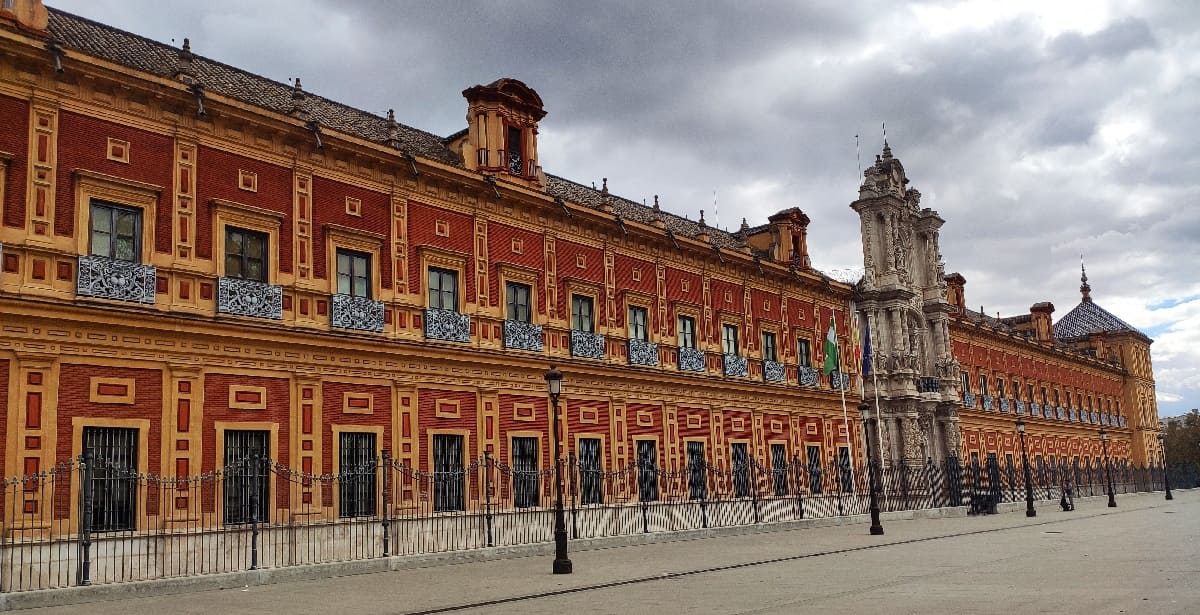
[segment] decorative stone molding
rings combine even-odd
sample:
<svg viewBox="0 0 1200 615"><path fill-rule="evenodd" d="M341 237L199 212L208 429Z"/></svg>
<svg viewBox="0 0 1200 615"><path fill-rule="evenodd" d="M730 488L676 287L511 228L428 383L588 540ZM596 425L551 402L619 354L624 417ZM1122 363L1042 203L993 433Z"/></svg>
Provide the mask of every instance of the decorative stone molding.
<svg viewBox="0 0 1200 615"><path fill-rule="evenodd" d="M681 371L690 371L701 372L705 371L705 354L703 350L692 348L678 347L678 366Z"/></svg>
<svg viewBox="0 0 1200 615"><path fill-rule="evenodd" d="M76 291L77 295L150 304L155 303L156 268L138 263L97 256L79 256L78 261L78 273Z"/></svg>
<svg viewBox="0 0 1200 615"><path fill-rule="evenodd" d="M576 330L572 330L570 339L571 347L571 355L584 358L601 359L605 358L605 339L603 335Z"/></svg>
<svg viewBox="0 0 1200 615"><path fill-rule="evenodd" d="M538 324L511 320L505 320L503 324L503 339L505 348L539 352L543 350L543 333L542 326Z"/></svg>
<svg viewBox="0 0 1200 615"><path fill-rule="evenodd" d="M280 320L282 316L282 290L280 286L256 281L237 278L221 277L218 282L217 312L222 313Z"/></svg>
<svg viewBox="0 0 1200 615"><path fill-rule="evenodd" d="M384 307L382 302L372 300L366 297L360 297L342 294L336 294L331 296L331 325L338 328L361 330L379 333L383 331L384 323Z"/></svg>
<svg viewBox="0 0 1200 615"><path fill-rule="evenodd" d="M426 308L424 312L424 332L426 338L453 342L466 343L470 341L470 319L469 315L450 310Z"/></svg>
<svg viewBox="0 0 1200 615"><path fill-rule="evenodd" d="M786 379L786 372L784 364L778 361L763 360L763 373L764 381L769 382L784 382Z"/></svg>
<svg viewBox="0 0 1200 615"><path fill-rule="evenodd" d="M631 338L628 342L628 360L631 365L654 366L658 366L658 346L657 344Z"/></svg>
<svg viewBox="0 0 1200 615"><path fill-rule="evenodd" d="M819 370L814 367L799 366L798 371L798 376L799 384L802 386L816 387L819 383Z"/></svg>
<svg viewBox="0 0 1200 615"><path fill-rule="evenodd" d="M723 357L723 372L725 376L734 376L745 377L748 373L748 366L746 358L738 355L726 354Z"/></svg>

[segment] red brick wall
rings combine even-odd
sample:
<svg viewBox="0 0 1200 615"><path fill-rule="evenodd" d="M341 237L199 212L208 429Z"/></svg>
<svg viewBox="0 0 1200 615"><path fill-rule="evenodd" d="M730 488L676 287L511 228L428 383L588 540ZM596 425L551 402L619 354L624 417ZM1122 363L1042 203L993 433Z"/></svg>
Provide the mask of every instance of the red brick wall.
<svg viewBox="0 0 1200 615"><path fill-rule="evenodd" d="M499 395L499 413L500 437L499 448L496 454L496 460L506 464L511 464L510 453L510 433L514 431L536 431L542 434L541 446L539 452L539 467L547 467L552 461L548 406L548 401L545 397L533 396ZM535 420L531 421L515 420L514 415L514 404L533 404ZM569 449L564 441L563 453L564 457Z"/></svg>
<svg viewBox="0 0 1200 615"><path fill-rule="evenodd" d="M156 252L170 253L174 147L172 138L62 110L59 115L59 123L55 234L68 237L74 233L75 211L75 196L71 174L76 169L84 169L163 187L157 206L157 227L154 231ZM109 137L130 142L128 163L107 160L108 148L107 141ZM145 229L145 236L149 236L150 229Z"/></svg>
<svg viewBox="0 0 1200 615"><path fill-rule="evenodd" d="M57 415L58 441L55 460L64 460L72 457L73 447L72 436L73 432L72 417L123 419L147 419L151 421L150 433L139 433L139 446L147 447L150 472L158 472L160 465L161 427L163 384L162 372L156 370L125 368L91 365L64 364L60 367ZM132 378L135 382L135 398L132 404L99 404L90 402L90 380L92 376L118 378Z"/></svg>
<svg viewBox="0 0 1200 615"><path fill-rule="evenodd" d="M557 277L561 285L558 294L558 312L570 318L570 295L565 281L569 278L587 281L601 291L594 304L597 330L606 318L607 309L603 295L604 271L603 250L560 239L555 244ZM578 267L577 255L583 255L584 268Z"/></svg>
<svg viewBox="0 0 1200 615"><path fill-rule="evenodd" d="M576 436L591 435L601 436L603 441L602 460L603 467L609 467L615 448L610 433L611 424L610 407L605 401L570 399L565 402L567 410L565 414L569 434L568 442L564 444L564 454L573 452L577 453L575 446ZM596 414L596 423L585 423L581 421L581 414L585 411Z"/></svg>
<svg viewBox="0 0 1200 615"><path fill-rule="evenodd" d="M379 252L380 279L382 288L392 288L392 264L394 260L391 251L390 228L390 196L316 176L312 180L313 226L314 235L313 252L315 278L327 279L327 243L324 229L326 224L333 224L378 234L384 237ZM346 197L358 198L361 203L361 216L346 214Z"/></svg>
<svg viewBox="0 0 1200 615"><path fill-rule="evenodd" d="M392 411L391 388L384 386L376 386L326 381L322 384L323 412L324 423L321 427L323 449L325 458L323 467L331 470L334 466L333 459L335 452L333 437L333 425L346 425L380 427L384 428L382 436L376 443L379 454L384 449L390 449L392 438ZM368 394L373 397L371 414L342 413L344 394L348 392Z"/></svg>
<svg viewBox="0 0 1200 615"><path fill-rule="evenodd" d="M23 227L25 223L26 201L26 178L28 159L29 106L27 102L0 95L0 118L5 118L0 124L0 150L12 154L13 158L9 163L5 191L5 202L0 204L3 215L3 224L12 227Z"/></svg>
<svg viewBox="0 0 1200 615"><path fill-rule="evenodd" d="M198 209L196 239L196 253L199 258L211 259L213 252L213 218L208 202L215 197L269 210L284 214L280 234L280 246L271 246L271 250L278 250L280 271L286 273L292 272L293 244L293 178L291 170L248 158L201 146L197 154L197 197ZM257 173L257 192L246 191L239 188L239 169Z"/></svg>
<svg viewBox="0 0 1200 615"><path fill-rule="evenodd" d="M204 409L202 439L202 469L207 472L215 469L217 448L225 444L216 442L215 422L273 422L279 425L276 461L290 466L290 385L288 379L222 374L206 374L204 382ZM232 409L228 407L230 385L257 386L265 387L267 391L267 403L265 410L250 410ZM289 489L286 480L282 478L276 481L275 489L277 505L281 507L287 506Z"/></svg>
<svg viewBox="0 0 1200 615"><path fill-rule="evenodd" d="M473 253L474 237L474 221L470 216L449 211L409 200L407 212L408 233L410 249L409 260L409 292L419 293L424 285L424 274L417 246L432 246L461 255L467 259L466 269L462 274L465 278L465 297L460 299L460 303L474 301L475 289ZM437 235L438 220L446 222L448 230L448 236Z"/></svg>
<svg viewBox="0 0 1200 615"><path fill-rule="evenodd" d="M494 268L490 275L490 294L492 306L498 306L503 299L500 287L500 277L496 265L509 264L539 271L539 282L544 279L545 249L542 235L495 222L488 222L488 253L490 262ZM546 309L544 284L538 284L540 291L536 299L538 312L544 314ZM514 239L521 239L521 254L512 251Z"/></svg>
<svg viewBox="0 0 1200 615"><path fill-rule="evenodd" d="M713 317L711 334L713 339L719 342L722 338L722 328L721 313L742 315L744 311L744 296L743 285L719 280L711 280L710 285L711 299L713 311ZM740 317L736 323L739 327L739 342L745 345L751 332L745 330ZM730 301L725 301L725 291L729 291ZM697 323L699 328L703 323Z"/></svg>
<svg viewBox="0 0 1200 615"><path fill-rule="evenodd" d="M418 447L420 451L419 468L424 471L429 471L429 464L431 440L429 433L431 429L436 430L443 429L468 430L471 434L464 452L468 466L480 454L476 396L473 392L440 390L429 388L420 388L418 392ZM438 400L455 401L459 403L459 416L455 418L443 418L436 415L437 404Z"/></svg>

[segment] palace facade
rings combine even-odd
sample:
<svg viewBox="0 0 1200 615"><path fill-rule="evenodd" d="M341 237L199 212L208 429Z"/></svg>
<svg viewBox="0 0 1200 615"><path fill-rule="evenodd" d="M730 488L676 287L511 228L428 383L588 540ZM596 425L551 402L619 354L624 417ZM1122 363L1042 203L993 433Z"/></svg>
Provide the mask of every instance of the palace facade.
<svg viewBox="0 0 1200 615"><path fill-rule="evenodd" d="M186 41L177 49L25 0L8 0L0 11L0 433L4 477L35 474L86 451L151 475L190 476L260 455L310 474L333 473L386 452L399 463L425 471L453 471L488 452L512 467L541 467L550 457L545 371L552 363L566 374L560 409L566 452L599 471L640 462L675 470L699 459L725 469L755 459L774 468L794 459L820 465L862 458L859 404L870 413L878 389L887 460L1013 455L1015 417L1029 422L1031 455L1065 460L1098 456L1100 425L1109 432L1108 454L1137 461L1153 459L1155 415L1147 338L1088 299L1054 326L1043 303L1025 317L993 319L965 308L962 276L945 276L936 245L941 217L925 208L888 148L867 174L854 208L862 218L866 276L852 287L811 268L807 244L808 216L793 207L733 234L651 207L542 171L537 128L547 113L537 92L513 78L465 89L466 129L444 138L327 99L196 55ZM858 379L858 322L872 327L874 373ZM841 370L821 375L823 338L836 322Z"/></svg>

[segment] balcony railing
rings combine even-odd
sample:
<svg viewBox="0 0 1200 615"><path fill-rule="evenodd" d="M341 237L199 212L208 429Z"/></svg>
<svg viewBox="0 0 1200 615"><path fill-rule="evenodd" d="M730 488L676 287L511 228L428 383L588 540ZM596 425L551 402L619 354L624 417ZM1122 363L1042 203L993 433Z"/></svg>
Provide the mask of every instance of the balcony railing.
<svg viewBox="0 0 1200 615"><path fill-rule="evenodd" d="M1041 409L1038 403L1034 402L1029 403L1030 413L1031 416L1041 416Z"/></svg>
<svg viewBox="0 0 1200 615"><path fill-rule="evenodd" d="M424 312L424 335L428 339L466 343L470 341L470 315L451 310L426 308Z"/></svg>
<svg viewBox="0 0 1200 615"><path fill-rule="evenodd" d="M657 344L637 339L628 339L627 350L629 364L633 365L648 366L657 366L659 361Z"/></svg>
<svg viewBox="0 0 1200 615"><path fill-rule="evenodd" d="M156 268L148 265L96 256L80 256L78 260L77 295L150 304L155 303Z"/></svg>
<svg viewBox="0 0 1200 615"><path fill-rule="evenodd" d="M917 389L919 393L940 393L940 380L935 377L922 377L918 380Z"/></svg>
<svg viewBox="0 0 1200 615"><path fill-rule="evenodd" d="M222 277L218 279L217 312L222 313L278 320L282 318L282 288L277 285L239 278Z"/></svg>
<svg viewBox="0 0 1200 615"><path fill-rule="evenodd" d="M384 323L384 307L382 302L373 300L367 297L362 297L343 294L333 294L331 298L331 325L338 328L358 330L379 333L383 331Z"/></svg>
<svg viewBox="0 0 1200 615"><path fill-rule="evenodd" d="M834 371L830 373L830 385L833 390L849 390L850 386L850 375L839 371Z"/></svg>
<svg viewBox="0 0 1200 615"><path fill-rule="evenodd" d="M511 320L505 320L503 324L503 339L505 348L533 351L543 351L543 333L542 326L538 324Z"/></svg>
<svg viewBox="0 0 1200 615"><path fill-rule="evenodd" d="M696 348L678 347L678 362L679 370L701 372L705 371L705 351Z"/></svg>
<svg viewBox="0 0 1200 615"><path fill-rule="evenodd" d="M982 406L985 411L990 411L994 410L994 398L989 395L982 395Z"/></svg>
<svg viewBox="0 0 1200 615"><path fill-rule="evenodd" d="M1015 413L1018 415L1026 415L1026 402L1020 400L1016 400L1014 406L1015 404Z"/></svg>
<svg viewBox="0 0 1200 615"><path fill-rule="evenodd" d="M817 368L809 366L800 366L798 369L798 380L800 385L803 386L816 387L819 383L819 371Z"/></svg>
<svg viewBox="0 0 1200 615"><path fill-rule="evenodd" d="M1064 419L1065 413L1063 406L1057 406L1055 409L1055 418L1059 420Z"/></svg>
<svg viewBox="0 0 1200 615"><path fill-rule="evenodd" d="M572 330L570 339L572 356L596 359L603 359L605 356L605 340L604 335L576 330Z"/></svg>
<svg viewBox="0 0 1200 615"><path fill-rule="evenodd" d="M974 408L977 404L977 400L975 394L966 391L963 395L963 404L965 407Z"/></svg>
<svg viewBox="0 0 1200 615"><path fill-rule="evenodd" d="M786 379L786 369L782 362L777 361L763 360L763 377L765 382L784 382Z"/></svg>
<svg viewBox="0 0 1200 615"><path fill-rule="evenodd" d="M725 376L734 376L745 377L748 373L748 366L746 358L738 355L728 354L723 354L723 372Z"/></svg>
<svg viewBox="0 0 1200 615"><path fill-rule="evenodd" d="M1000 412L1005 413L1010 412L1011 408L1011 403L1009 399L1005 398L1001 398L999 406Z"/></svg>

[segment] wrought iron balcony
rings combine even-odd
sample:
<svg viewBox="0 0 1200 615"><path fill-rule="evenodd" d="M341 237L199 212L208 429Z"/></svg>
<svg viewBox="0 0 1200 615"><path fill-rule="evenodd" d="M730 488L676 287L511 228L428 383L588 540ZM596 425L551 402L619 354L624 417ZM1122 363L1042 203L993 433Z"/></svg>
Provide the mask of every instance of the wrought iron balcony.
<svg viewBox="0 0 1200 615"><path fill-rule="evenodd" d="M658 344L636 339L628 339L627 350L629 364L633 365L650 366L658 366Z"/></svg>
<svg viewBox="0 0 1200 615"><path fill-rule="evenodd" d="M982 395L982 406L984 410L989 411L994 410L994 398L989 395Z"/></svg>
<svg viewBox="0 0 1200 615"><path fill-rule="evenodd" d="M338 328L359 330L379 333L383 331L384 323L384 307L382 302L372 300L367 297L361 297L343 294L333 294L331 298L331 325Z"/></svg>
<svg viewBox="0 0 1200 615"><path fill-rule="evenodd" d="M1059 420L1064 419L1065 414L1063 406L1057 406L1055 409L1055 418Z"/></svg>
<svg viewBox="0 0 1200 615"><path fill-rule="evenodd" d="M678 347L678 362L679 370L701 372L705 371L705 351L694 348Z"/></svg>
<svg viewBox="0 0 1200 615"><path fill-rule="evenodd" d="M940 382L938 378L934 377L921 377L917 383L917 389L919 393L940 393Z"/></svg>
<svg viewBox="0 0 1200 615"><path fill-rule="evenodd" d="M1015 404L1015 410L1017 415L1024 415L1026 412L1026 402L1020 400L1016 400L1014 406Z"/></svg>
<svg viewBox="0 0 1200 615"><path fill-rule="evenodd" d="M282 318L282 290L280 286L238 278L223 277L218 279L217 312L223 313L278 320Z"/></svg>
<svg viewBox="0 0 1200 615"><path fill-rule="evenodd" d="M77 295L150 304L155 303L156 267L98 256L79 256L78 260Z"/></svg>
<svg viewBox="0 0 1200 615"><path fill-rule="evenodd" d="M817 368L808 366L800 366L798 369L798 381L801 386L807 386L816 387L819 383L819 371Z"/></svg>
<svg viewBox="0 0 1200 615"><path fill-rule="evenodd" d="M837 390L849 390L850 379L849 374L843 373L839 371L834 371L830 373L830 384L832 389Z"/></svg>
<svg viewBox="0 0 1200 615"><path fill-rule="evenodd" d="M746 358L738 355L723 354L723 372L725 376L738 376L745 377L748 373L748 367Z"/></svg>
<svg viewBox="0 0 1200 615"><path fill-rule="evenodd" d="M453 342L466 343L470 341L470 319L469 315L450 310L427 308L424 311L424 333L426 338Z"/></svg>
<svg viewBox="0 0 1200 615"><path fill-rule="evenodd" d="M543 333L542 326L538 324L511 320L505 320L503 324L503 339L505 348L533 351L543 351Z"/></svg>
<svg viewBox="0 0 1200 615"><path fill-rule="evenodd" d="M576 330L572 330L570 339L571 349L571 355L584 358L601 359L605 358L605 339L603 335Z"/></svg>
<svg viewBox="0 0 1200 615"><path fill-rule="evenodd" d="M999 408L1001 413L1006 413L1010 412L1011 408L1011 403L1009 399L1005 398L1000 398Z"/></svg>
<svg viewBox="0 0 1200 615"><path fill-rule="evenodd" d="M975 394L966 391L963 395L963 406L973 408L977 406L977 400Z"/></svg>
<svg viewBox="0 0 1200 615"><path fill-rule="evenodd" d="M784 382L786 379L786 369L782 362L777 361L763 360L763 377L765 382Z"/></svg>
<svg viewBox="0 0 1200 615"><path fill-rule="evenodd" d="M1126 426L1126 422L1125 417L1121 416L1122 417L1118 417L1118 424L1121 428Z"/></svg>
<svg viewBox="0 0 1200 615"><path fill-rule="evenodd" d="M1030 409L1030 416L1041 416L1041 410L1039 404L1035 402L1031 402L1029 405Z"/></svg>
<svg viewBox="0 0 1200 615"><path fill-rule="evenodd" d="M1077 422L1077 417L1076 410L1072 408L1068 408L1066 415L1067 420L1071 422Z"/></svg>

